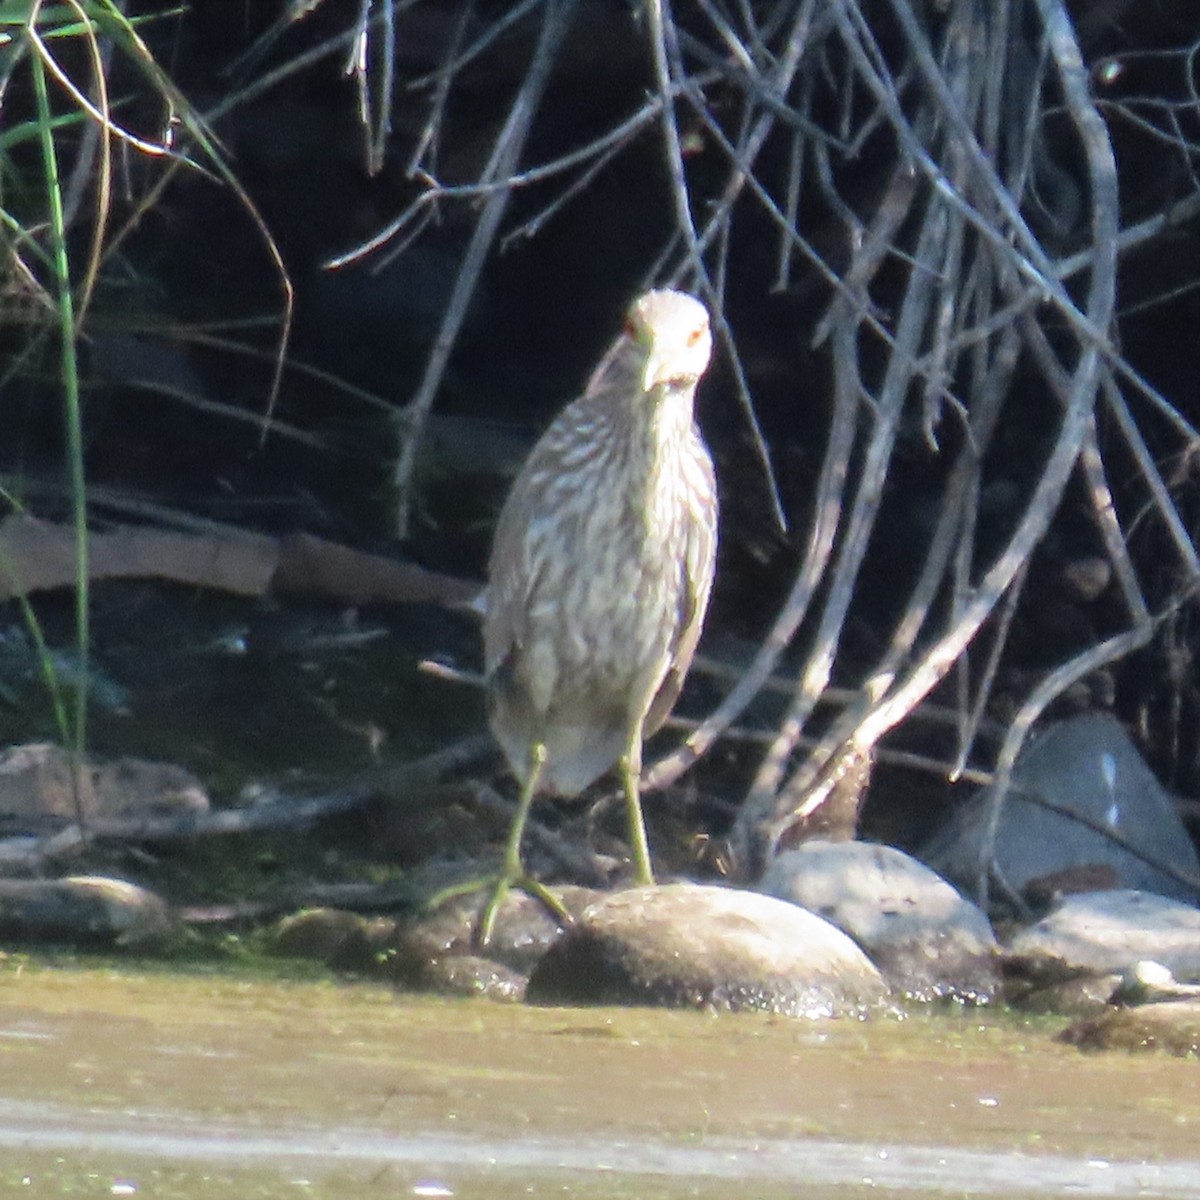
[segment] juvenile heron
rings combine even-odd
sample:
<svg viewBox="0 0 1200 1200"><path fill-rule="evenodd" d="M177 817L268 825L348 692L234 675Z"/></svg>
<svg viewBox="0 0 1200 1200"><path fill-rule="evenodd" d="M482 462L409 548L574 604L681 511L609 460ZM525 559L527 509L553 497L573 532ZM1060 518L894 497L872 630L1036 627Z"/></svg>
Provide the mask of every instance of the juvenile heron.
<svg viewBox="0 0 1200 1200"><path fill-rule="evenodd" d="M653 879L639 793L643 738L661 726L676 699L696 648L711 588L716 550L717 498L713 465L693 418L694 391L711 358L711 337L707 310L690 295L665 290L648 292L631 304L623 331L596 368L583 394L560 413L530 453L501 511L490 558L484 638L490 725L521 787L499 878L481 919L480 938L486 943L500 903L510 887L518 887L561 909L521 865L521 841L532 802L539 790L560 795L576 795L619 761L626 803L635 877L640 884Z"/></svg>

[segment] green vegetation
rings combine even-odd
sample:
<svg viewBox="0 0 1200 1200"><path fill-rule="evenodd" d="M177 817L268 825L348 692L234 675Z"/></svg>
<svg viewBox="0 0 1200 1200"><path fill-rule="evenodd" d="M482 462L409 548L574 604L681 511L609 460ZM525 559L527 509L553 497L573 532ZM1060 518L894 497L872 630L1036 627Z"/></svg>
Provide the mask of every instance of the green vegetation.
<svg viewBox="0 0 1200 1200"><path fill-rule="evenodd" d="M33 609L24 601L23 612L38 649L62 739L80 764L86 744L90 646L89 609L88 495L85 463L86 419L82 398L79 354L87 313L123 241L175 169L209 172L234 191L253 215L255 211L202 119L154 57L138 30L149 22L180 15L185 9L172 4L149 16L130 20L113 0L71 0L67 3L44 3L39 0L0 0L0 90L10 124L0 129L0 250L4 265L0 336L17 347L0 378L0 386L23 373L49 371L61 393L64 454L75 553L75 663L68 705ZM118 151L155 167L137 202L123 213L123 225L114 228L114 175ZM18 482L12 481L0 491L16 511L23 511ZM122 80L122 95L112 93L112 80ZM269 248L275 245L259 222Z"/></svg>

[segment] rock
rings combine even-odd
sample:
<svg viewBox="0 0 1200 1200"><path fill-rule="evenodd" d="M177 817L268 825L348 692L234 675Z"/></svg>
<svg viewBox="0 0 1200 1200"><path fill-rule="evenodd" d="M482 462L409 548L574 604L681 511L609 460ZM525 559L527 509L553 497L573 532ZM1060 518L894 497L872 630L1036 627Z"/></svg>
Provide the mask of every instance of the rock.
<svg viewBox="0 0 1200 1200"><path fill-rule="evenodd" d="M482 889L449 900L430 909L419 909L404 920L397 930L396 953L406 961L415 963L430 962L476 953L475 936L481 910L489 893ZM487 958L525 976L563 933L558 922L542 903L515 888L508 893L498 912L491 940L486 951ZM553 886L548 888L573 917L581 914L604 893L576 886Z"/></svg>
<svg viewBox="0 0 1200 1200"><path fill-rule="evenodd" d="M858 842L811 841L774 859L758 887L761 892L792 902L834 924L855 940L883 975L895 993L922 1002L951 998L977 1003L990 1001L998 986L996 943L985 914L927 867L894 847Z"/></svg>
<svg viewBox="0 0 1200 1200"><path fill-rule="evenodd" d="M153 892L123 880L96 876L76 876L53 880L0 880L0 943L50 942L86 948L113 947L144 949L163 945L173 937L178 927L166 903Z"/></svg>
<svg viewBox="0 0 1200 1200"><path fill-rule="evenodd" d="M71 820L77 817L75 799L72 788L70 762L67 752L52 744L32 744L13 747L0 755L0 813L7 819L50 817ZM95 799L90 770L80 772L79 789L79 806L86 815L95 810Z"/></svg>
<svg viewBox="0 0 1200 1200"><path fill-rule="evenodd" d="M204 396L207 390L204 381L192 362L187 343L182 340L172 341L158 337L142 337L117 330L99 330L87 342L87 362L93 382L126 388L132 386L178 396Z"/></svg>
<svg viewBox="0 0 1200 1200"><path fill-rule="evenodd" d="M370 917L342 909L319 907L299 911L280 920L274 930L274 947L277 953L290 957L311 959L336 969L375 975L384 974L384 966L396 943L396 921L383 917Z"/></svg>
<svg viewBox="0 0 1200 1200"><path fill-rule="evenodd" d="M476 996L512 1002L524 999L528 971L563 933L557 922L542 904L520 891L510 891L500 909L486 954L477 952L474 941L480 910L486 895L482 890L451 899L433 909L421 910L400 920L326 907L308 909L282 919L276 929L276 948L280 953L314 959L334 968L386 979L408 989L460 996ZM581 913L600 893L588 889L566 886L551 889L570 912Z"/></svg>
<svg viewBox="0 0 1200 1200"><path fill-rule="evenodd" d="M772 897L724 888L681 883L635 888L606 897L595 904L548 951L531 973L526 999L539 1004L631 1004L728 1010L753 1010L807 1017L859 1014L882 1005L890 995L881 975L849 937L812 913Z"/></svg>
<svg viewBox="0 0 1200 1200"><path fill-rule="evenodd" d="M1200 1055L1200 1001L1190 1000L1152 1003L1132 1008L1109 1008L1095 1016L1089 1016L1077 1021L1059 1034L1057 1040L1089 1050L1163 1051L1180 1056L1195 1057Z"/></svg>
<svg viewBox="0 0 1200 1200"><path fill-rule="evenodd" d="M1118 722L1105 714L1087 713L1053 725L1026 748L1018 759L998 825L992 855L994 869L1008 888L1021 893L1058 873L1110 869L1107 879L1113 887L1139 889L1194 904L1200 897L1200 862L1169 794L1158 782ZM977 885L993 793L985 788L928 844L920 857L934 869L972 895ZM1196 882L1186 882L1155 863Z"/></svg>
<svg viewBox="0 0 1200 1200"><path fill-rule="evenodd" d="M192 773L177 765L124 757L91 769L95 799L95 816L118 817L147 816L180 816L209 812L210 804L205 787Z"/></svg>
<svg viewBox="0 0 1200 1200"><path fill-rule="evenodd" d="M398 980L407 986L444 995L467 997L476 997L509 1002L521 1002L525 998L527 983L526 976L492 959L477 955L464 954L429 960L421 965L415 974L403 976Z"/></svg>
<svg viewBox="0 0 1200 1200"><path fill-rule="evenodd" d="M1005 980L1004 1000L1013 1008L1031 1014L1071 1015L1099 1013L1107 1009L1115 975L1100 976L1084 975L1038 983L1018 976Z"/></svg>
<svg viewBox="0 0 1200 1200"><path fill-rule="evenodd" d="M1009 943L1004 954L1008 962L1020 961L1041 974L1077 973L1121 974L1143 959L1161 963L1177 977L1200 976L1200 909L1156 895L1128 889L1077 894L1063 898L1052 912L1033 925L1018 932Z"/></svg>
<svg viewBox="0 0 1200 1200"><path fill-rule="evenodd" d="M175 815L208 811L209 801L202 784L186 770L173 765L123 758L100 766L84 762L79 781L79 805L85 818ZM29 744L9 749L0 755L0 816L17 823L48 818L55 824L74 821L78 817L73 789L70 757L64 749L51 744Z"/></svg>
<svg viewBox="0 0 1200 1200"><path fill-rule="evenodd" d="M276 931L276 949L286 955L315 959L337 970L346 970L386 979L411 989L461 996L477 996L518 1002L525 997L526 975L494 960L467 952L434 955L418 942L407 942L402 927L388 917L364 915L340 909L316 908L294 914L280 921Z"/></svg>
<svg viewBox="0 0 1200 1200"><path fill-rule="evenodd" d="M1200 1000L1200 984L1180 982L1166 966L1152 960L1139 960L1123 973L1117 986L1108 1001L1111 1006L1132 1007L1152 1003Z"/></svg>
<svg viewBox="0 0 1200 1200"><path fill-rule="evenodd" d="M1003 953L1008 999L1020 1006L1059 1011L1100 1008L1126 973L1144 959L1160 963L1175 976L1184 979L1200 978L1200 910L1151 893L1120 890L1080 894L1064 898L1055 910L1034 925L1017 932Z"/></svg>

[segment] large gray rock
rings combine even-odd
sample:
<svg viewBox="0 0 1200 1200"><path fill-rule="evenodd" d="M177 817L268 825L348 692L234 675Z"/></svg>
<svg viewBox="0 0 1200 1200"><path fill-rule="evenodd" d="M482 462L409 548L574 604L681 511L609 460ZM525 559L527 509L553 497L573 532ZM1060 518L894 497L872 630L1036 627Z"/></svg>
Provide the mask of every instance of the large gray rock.
<svg viewBox="0 0 1200 1200"><path fill-rule="evenodd" d="M1088 713L1051 726L1026 748L1015 765L1011 789L1004 801L990 858L996 872L1007 887L1032 897L1037 891L1131 888L1152 892L1189 903L1200 900L1200 863L1171 797L1158 782L1118 722L1106 714ZM985 788L927 845L921 856L931 867L973 895L984 858L993 791Z"/></svg>
<svg viewBox="0 0 1200 1200"><path fill-rule="evenodd" d="M813 840L774 858L758 887L762 892L792 902L828 920L853 938L874 962L896 993L921 1002L950 998L982 1003L992 998L998 985L995 938L983 912L927 867L894 847L868 843Z"/></svg>
<svg viewBox="0 0 1200 1200"><path fill-rule="evenodd" d="M1200 909L1149 893L1121 890L1066 896L1052 912L1033 925L1016 933L1004 953L1008 963L1045 978L1085 975L1119 976L1142 960L1152 960L1165 966L1179 979L1200 979Z"/></svg>
<svg viewBox="0 0 1200 1200"><path fill-rule="evenodd" d="M780 900L750 892L684 883L631 889L598 901L551 947L531 974L526 997L536 1004L633 1004L725 1010L755 1010L808 1017L856 1014L883 1004L890 993L881 975L849 937L815 915Z"/></svg>

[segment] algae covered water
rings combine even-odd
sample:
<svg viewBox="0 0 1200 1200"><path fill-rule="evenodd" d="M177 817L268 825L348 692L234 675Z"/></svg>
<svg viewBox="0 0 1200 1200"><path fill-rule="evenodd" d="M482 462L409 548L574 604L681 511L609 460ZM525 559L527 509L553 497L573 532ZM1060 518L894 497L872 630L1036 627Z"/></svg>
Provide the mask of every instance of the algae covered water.
<svg viewBox="0 0 1200 1200"><path fill-rule="evenodd" d="M185 1197L510 1196L647 1197L931 1195L1200 1197L1200 1099L1195 1062L1162 1056L1086 1055L1052 1041L1055 1025L978 1014L814 1024L774 1018L640 1010L534 1008L406 996L370 983L296 982L93 967L22 965L0 973L0 1194Z"/></svg>

